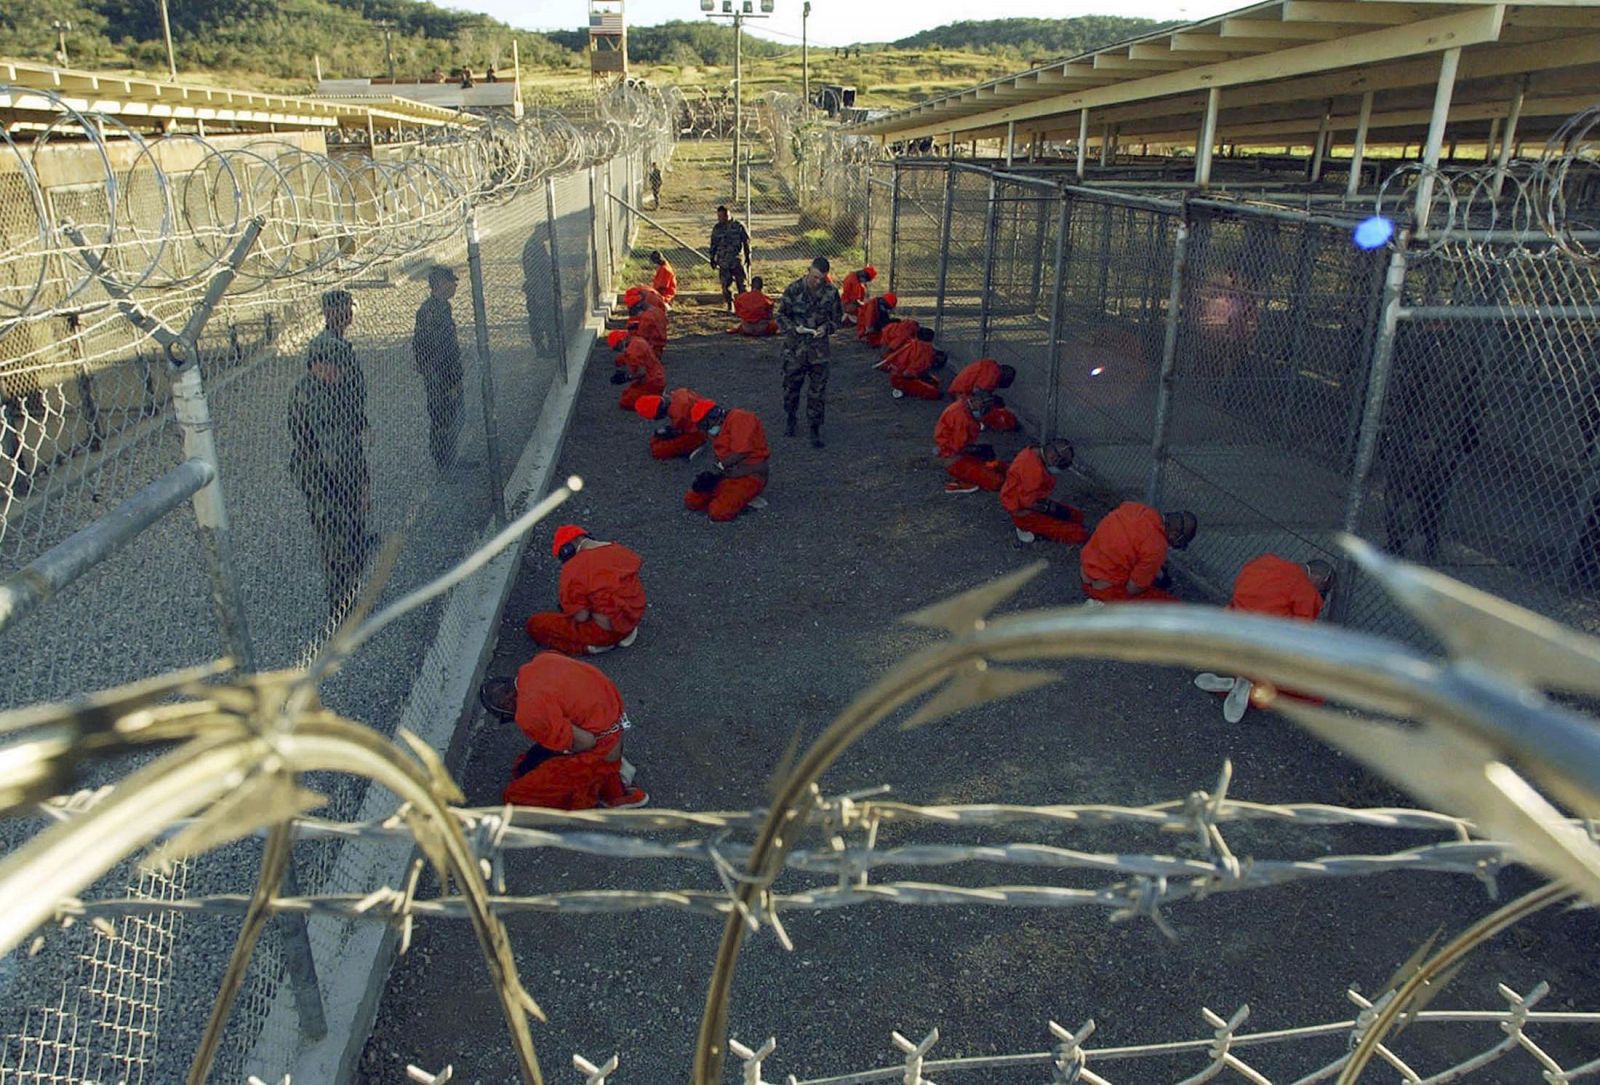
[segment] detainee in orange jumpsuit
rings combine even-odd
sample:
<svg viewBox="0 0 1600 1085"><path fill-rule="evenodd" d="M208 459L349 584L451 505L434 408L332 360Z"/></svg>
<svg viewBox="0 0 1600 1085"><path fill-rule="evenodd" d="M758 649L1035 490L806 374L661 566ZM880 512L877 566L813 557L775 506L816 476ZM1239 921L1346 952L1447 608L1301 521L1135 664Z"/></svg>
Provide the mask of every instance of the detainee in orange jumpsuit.
<svg viewBox="0 0 1600 1085"><path fill-rule="evenodd" d="M945 492L955 494L971 493L981 489L994 492L1001 490L1008 465L997 458L991 445L977 443L983 428L980 418L990 409L990 394L980 391L965 399L954 402L946 407L937 421L934 434L936 454L949 460L946 469L951 478L945 485Z"/></svg>
<svg viewBox="0 0 1600 1085"><path fill-rule="evenodd" d="M915 319L891 319L880 334L880 357L886 358L895 351L917 338L921 326Z"/></svg>
<svg viewBox="0 0 1600 1085"><path fill-rule="evenodd" d="M642 301L648 306L659 309L665 312L667 306L665 301L653 287L641 285L637 285L628 288L623 295L623 303L626 309L631 309Z"/></svg>
<svg viewBox="0 0 1600 1085"><path fill-rule="evenodd" d="M857 271L852 271L845 275L840 286L840 296L846 325L855 322L858 314L867 297L867 284L875 279L877 272L873 266L869 265Z"/></svg>
<svg viewBox="0 0 1600 1085"><path fill-rule="evenodd" d="M739 294L734 298L733 309L740 322L726 330L730 334L741 334L754 337L774 336L778 330L777 322L773 319L774 301L764 293L762 277L757 276L751 279L749 290Z"/></svg>
<svg viewBox="0 0 1600 1085"><path fill-rule="evenodd" d="M979 388L996 394L998 389L1009 388L1015 380L1016 372L1013 366L998 364L994 359L984 358L976 361L963 368L950 383L949 392L952 398L960 398ZM995 394L994 401L995 405L983 420L986 427L992 430L1003 432L1012 432L1020 428L1020 423L1016 415L1006 407L1003 398Z"/></svg>
<svg viewBox="0 0 1600 1085"><path fill-rule="evenodd" d="M627 384L619 397L618 406L625 410L633 410L641 396L659 394L665 390L666 382L665 370L651 345L637 334L631 335L619 329L608 333L607 342L617 354L616 363L617 369L610 378L613 384Z"/></svg>
<svg viewBox="0 0 1600 1085"><path fill-rule="evenodd" d="M753 413L739 408L728 409L704 399L694 405L690 417L710 438L716 469L701 472L684 498L685 507L693 512L705 511L713 521L731 522L747 507L758 500L767 483L769 467L769 448L761 422Z"/></svg>
<svg viewBox="0 0 1600 1085"><path fill-rule="evenodd" d="M1101 602L1145 601L1174 603L1182 601L1166 590L1164 565L1170 548L1185 549L1197 531L1197 521L1193 513L1185 511L1163 514L1148 506L1128 500L1106 515L1099 523L1079 555L1084 594Z"/></svg>
<svg viewBox="0 0 1600 1085"><path fill-rule="evenodd" d="M654 250L649 255L649 260L655 267L651 285L668 307L677 293L677 281L674 269L660 250Z"/></svg>
<svg viewBox="0 0 1600 1085"><path fill-rule="evenodd" d="M504 803L567 810L647 806L647 792L624 783L624 771L632 775L622 755L623 731L631 727L620 693L612 682L593 665L553 652L540 652L519 669L514 681L502 678L486 681L480 690L480 701L495 715L512 721L534 744L512 770L512 779L502 795Z"/></svg>
<svg viewBox="0 0 1600 1085"><path fill-rule="evenodd" d="M1073 464L1074 450L1066 440L1055 440L1042 446L1028 445L1012 459L1000 492L1000 504L1012 516L1018 542L1031 543L1038 537L1073 545L1082 544L1089 537L1084 525L1084 514L1081 510L1051 499L1057 476Z"/></svg>
<svg viewBox="0 0 1600 1085"><path fill-rule="evenodd" d="M919 330L918 337L896 351L880 364L889 374L892 394L896 399L907 397L929 401L937 401L942 398L942 387L937 372L948 362L945 353L934 349L932 328Z"/></svg>
<svg viewBox="0 0 1600 1085"><path fill-rule="evenodd" d="M1260 555L1245 564L1236 579L1228 609L1294 620L1315 621L1322 612L1334 579L1334 567L1326 561L1317 559L1301 564L1269 553ZM1230 723L1240 721L1246 713L1255 684L1251 679L1203 673L1195 677L1195 685L1208 692L1225 695L1224 716ZM1314 704L1321 704L1323 699L1279 689L1279 695Z"/></svg>
<svg viewBox="0 0 1600 1085"><path fill-rule="evenodd" d="M883 330L889 325L890 316L897 303L897 296L891 292L881 296L865 300L860 307L857 322L857 337L873 347L880 347Z"/></svg>
<svg viewBox="0 0 1600 1085"><path fill-rule="evenodd" d="M528 618L525 627L529 636L543 647L571 655L604 653L619 645L625 647L633 643L647 603L639 574L643 561L637 553L620 544L596 539L576 525L564 525L555 532L551 553L562 562L558 593L560 611L535 613Z"/></svg>
<svg viewBox="0 0 1600 1085"><path fill-rule="evenodd" d="M666 348L668 339L668 321L664 311L649 305L642 300L629 309L630 318L627 324L628 331L645 339L654 349L658 357L662 357Z"/></svg>
<svg viewBox="0 0 1600 1085"><path fill-rule="evenodd" d="M664 422L651 436L649 445L652 458L663 460L685 457L704 445L708 438L692 420L692 409L703 398L688 388L679 387L665 397L650 395L640 397L634 408L642 418Z"/></svg>

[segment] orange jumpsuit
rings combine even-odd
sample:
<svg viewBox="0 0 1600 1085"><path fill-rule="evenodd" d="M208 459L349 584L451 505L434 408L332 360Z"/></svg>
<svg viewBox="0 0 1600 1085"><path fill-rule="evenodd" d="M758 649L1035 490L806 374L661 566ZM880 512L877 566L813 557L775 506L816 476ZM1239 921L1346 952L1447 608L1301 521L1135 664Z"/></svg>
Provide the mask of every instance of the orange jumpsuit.
<svg viewBox="0 0 1600 1085"><path fill-rule="evenodd" d="M648 306L644 311L628 321L628 331L645 339L655 350L658 356L664 353L667 343L668 323L665 311Z"/></svg>
<svg viewBox="0 0 1600 1085"><path fill-rule="evenodd" d="M649 307L663 310L667 308L665 299L651 286L638 285L624 294L625 303L630 305L634 303L627 301L628 293L637 291L637 300L644 301Z"/></svg>
<svg viewBox="0 0 1600 1085"><path fill-rule="evenodd" d="M888 324L889 309L881 296L868 299L862 304L858 314L858 338L864 340L871 346L880 346L883 330Z"/></svg>
<svg viewBox="0 0 1600 1085"><path fill-rule="evenodd" d="M941 385L937 377L929 371L934 361L935 350L932 343L917 339L913 339L885 359L885 367L889 373L891 386L912 398L934 401L941 399Z"/></svg>
<svg viewBox="0 0 1600 1085"><path fill-rule="evenodd" d="M976 442L983 428L979 420L973 417L966 400L959 400L946 407L939 417L935 429L935 443L939 455L950 459L946 472L954 479L993 492L1001 490L1007 465L1003 461L983 459L961 451Z"/></svg>
<svg viewBox="0 0 1600 1085"><path fill-rule="evenodd" d="M1228 609L1285 618L1313 621L1321 615L1325 601L1312 582L1304 566L1271 554L1263 554L1244 564L1236 580ZM1282 695L1315 704L1323 703L1321 699L1280 689Z"/></svg>
<svg viewBox="0 0 1600 1085"><path fill-rule="evenodd" d="M559 582L559 612L534 613L526 622L527 635L543 647L572 655L582 654L587 646L602 647L617 644L636 628L647 605L639 574L643 559L629 548L612 542L598 546L581 549L562 566ZM612 627L604 629L593 616L603 616ZM581 622L573 616L586 610L592 616Z"/></svg>
<svg viewBox="0 0 1600 1085"><path fill-rule="evenodd" d="M1176 596L1151 585L1160 573L1167 555L1168 546L1162 514L1149 506L1129 501L1121 504L1101 520L1079 555L1084 594L1103 602L1136 601L1179 602ZM1130 595L1126 589L1129 581L1145 589L1139 594Z"/></svg>
<svg viewBox="0 0 1600 1085"><path fill-rule="evenodd" d="M1083 525L1083 511L1048 500L1055 487L1055 477L1051 475L1038 448L1031 446L1024 449L1013 459L1000 492L1000 504L1010 513L1016 527L1042 537L1069 544L1083 544L1089 537ZM1059 511L1046 512L1037 507L1044 503Z"/></svg>
<svg viewBox="0 0 1600 1085"><path fill-rule="evenodd" d="M553 652L541 652L518 670L515 721L519 729L535 744L513 769L513 778L502 794L504 803L570 810L588 809L623 798L626 790L620 776L622 734L625 709L617 687L594 666ZM580 753L571 753L573 726L597 736L596 746Z"/></svg>
<svg viewBox="0 0 1600 1085"><path fill-rule="evenodd" d="M963 368L950 383L949 394L955 398L961 398L980 388L993 393L998 389L1001 373L1000 365L992 359L985 358L974 362ZM1016 415L1005 407L1002 399L983 418L986 427L995 431L1010 432L1020 429L1020 423Z"/></svg>
<svg viewBox="0 0 1600 1085"><path fill-rule="evenodd" d="M769 449L761 422L754 413L736 407L727 412L719 433L712 438L712 450L718 462L725 463L734 456L744 454L743 464L761 467L756 474L720 479L712 491L705 493L690 490L684 497L685 507L692 511L706 511L712 520L722 522L732 521L766 486Z"/></svg>
<svg viewBox="0 0 1600 1085"><path fill-rule="evenodd" d="M920 325L916 320L902 319L889 324L883 329L880 336L881 356L886 359L892 353L909 342L916 340Z"/></svg>
<svg viewBox="0 0 1600 1085"><path fill-rule="evenodd" d="M665 390L666 382L665 370L651 345L636 333L628 338L616 360L616 364L626 370L635 379L623 389L618 401L619 408L632 411L640 396L658 394Z"/></svg>
<svg viewBox="0 0 1600 1085"><path fill-rule="evenodd" d="M778 330L776 322L772 319L774 306L772 299L762 291L752 289L736 296L733 303L735 313L741 323L728 329L728 334L741 334L757 337L775 335Z"/></svg>
<svg viewBox="0 0 1600 1085"><path fill-rule="evenodd" d="M665 460L687 456L706 442L707 436L693 422L690 413L694 405L702 398L688 388L678 388L673 390L667 398L667 424L674 432L668 436L652 435L650 442L651 456L656 459Z"/></svg>
<svg viewBox="0 0 1600 1085"><path fill-rule="evenodd" d="M840 288L840 298L846 323L853 322L867 296L867 290L857 271L852 271L844 276Z"/></svg>
<svg viewBox="0 0 1600 1085"><path fill-rule="evenodd" d="M655 270L652 281L651 286L660 296L664 302L670 304L676 294L677 288L677 282L675 272L668 261L664 261Z"/></svg>

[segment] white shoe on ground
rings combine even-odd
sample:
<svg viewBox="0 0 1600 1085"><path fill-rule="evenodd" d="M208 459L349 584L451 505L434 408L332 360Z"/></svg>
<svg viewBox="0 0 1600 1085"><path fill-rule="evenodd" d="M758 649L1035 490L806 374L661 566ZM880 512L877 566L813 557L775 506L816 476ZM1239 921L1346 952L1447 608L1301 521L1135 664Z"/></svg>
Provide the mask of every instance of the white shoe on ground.
<svg viewBox="0 0 1600 1085"><path fill-rule="evenodd" d="M955 481L945 483L944 492L947 494L968 494L976 492L981 488L974 484L967 484Z"/></svg>
<svg viewBox="0 0 1600 1085"><path fill-rule="evenodd" d="M1236 723L1242 720L1249 705L1253 684L1249 679L1238 678L1224 701L1223 710L1224 719L1230 723Z"/></svg>
<svg viewBox="0 0 1600 1085"><path fill-rule="evenodd" d="M898 399L903 398L905 393L901 389L895 388L890 390L893 398Z"/></svg>
<svg viewBox="0 0 1600 1085"><path fill-rule="evenodd" d="M1018 542L1024 544L1031 544L1037 539L1035 534L1019 527L1015 529L1015 535Z"/></svg>
<svg viewBox="0 0 1600 1085"><path fill-rule="evenodd" d="M620 647L630 647L636 642L638 634L639 627L637 626L618 642Z"/></svg>
<svg viewBox="0 0 1600 1085"><path fill-rule="evenodd" d="M1197 675L1194 679L1194 684L1203 691L1210 693L1227 693L1235 688L1236 678L1205 672Z"/></svg>
<svg viewBox="0 0 1600 1085"><path fill-rule="evenodd" d="M757 510L767 508L769 503L765 498L758 496L751 499L748 503L748 507Z"/></svg>

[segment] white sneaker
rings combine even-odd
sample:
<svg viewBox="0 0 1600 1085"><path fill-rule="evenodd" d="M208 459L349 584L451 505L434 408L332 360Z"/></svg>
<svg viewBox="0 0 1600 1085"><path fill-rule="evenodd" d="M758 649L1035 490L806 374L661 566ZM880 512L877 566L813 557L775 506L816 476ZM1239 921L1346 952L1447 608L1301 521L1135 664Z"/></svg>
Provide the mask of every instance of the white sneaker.
<svg viewBox="0 0 1600 1085"><path fill-rule="evenodd" d="M585 647L585 653L592 656L607 653L615 649L616 645L605 645L603 646L589 645Z"/></svg>
<svg viewBox="0 0 1600 1085"><path fill-rule="evenodd" d="M947 494L968 494L976 492L981 488L974 484L968 484L953 480L946 483L943 490Z"/></svg>
<svg viewBox="0 0 1600 1085"><path fill-rule="evenodd" d="M764 509L768 507L768 501L762 497L758 496L751 499L748 503L748 507L755 509Z"/></svg>
<svg viewBox="0 0 1600 1085"><path fill-rule="evenodd" d="M631 787L636 774L636 767L625 757L621 757L620 762L619 775L626 787Z"/></svg>
<svg viewBox="0 0 1600 1085"><path fill-rule="evenodd" d="M620 647L630 647L636 642L639 629L637 625L633 630L618 642Z"/></svg>
<svg viewBox="0 0 1600 1085"><path fill-rule="evenodd" d="M905 393L901 389L895 388L890 390L893 398L898 399L903 398Z"/></svg>
<svg viewBox="0 0 1600 1085"><path fill-rule="evenodd" d="M1234 689L1236 682L1235 678L1218 675L1206 672L1197 675L1194 679L1194 684L1203 691L1210 693L1226 693Z"/></svg>
<svg viewBox="0 0 1600 1085"><path fill-rule="evenodd" d="M1015 529L1015 535L1018 542L1024 544L1031 544L1037 539L1035 534L1019 527Z"/></svg>
<svg viewBox="0 0 1600 1085"><path fill-rule="evenodd" d="M1231 724L1241 721L1249 705L1253 684L1249 679L1238 678L1224 701L1223 710L1224 719Z"/></svg>

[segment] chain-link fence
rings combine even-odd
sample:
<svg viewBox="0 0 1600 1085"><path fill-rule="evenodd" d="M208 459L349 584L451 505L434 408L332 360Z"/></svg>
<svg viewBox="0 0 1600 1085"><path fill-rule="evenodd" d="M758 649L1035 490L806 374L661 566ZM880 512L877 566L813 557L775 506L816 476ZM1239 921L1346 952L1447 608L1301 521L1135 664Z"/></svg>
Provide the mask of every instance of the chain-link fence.
<svg viewBox="0 0 1600 1085"><path fill-rule="evenodd" d="M518 126L498 121L366 149L311 134L145 139L66 109L49 145L23 146L0 169L0 547L7 571L0 608L8 664L0 708L65 697L230 654L253 670L301 667L315 659L363 592L383 604L454 567L541 479L549 457L531 456L570 405L571 384L632 238L649 162L668 160L672 97L637 87L615 91L582 128L547 115ZM70 927L0 964L0 1081L177 1081L193 1056L239 923L166 914ZM260 944L212 1071L214 1081L283 1077L310 1044L358 1050L373 1000L362 995L383 942L342 921L279 920ZM466 701L515 557L508 557L399 620L321 684L323 703L392 735L403 726L443 752ZM291 891L364 893L404 878L410 846L314 840L295 847ZM171 899L201 889L247 893L262 850L250 839L160 872L125 864L103 881L129 895ZM333 774L304 780L340 818L394 807L386 789ZM227 294L204 296L231 263L237 272ZM8 846L19 846L39 823L9 827ZM184 325L215 302L198 337ZM130 763L91 781L106 784L139 767Z"/></svg>
<svg viewBox="0 0 1600 1085"><path fill-rule="evenodd" d="M902 313L933 325L956 363L991 356L1019 371L1009 398L1036 431L1072 439L1079 468L1116 494L1197 512L1202 530L1184 557L1191 575L1224 596L1241 566L1260 552L1341 561L1335 538L1341 529L1585 629L1595 627L1600 568L1600 474L1594 466L1600 395L1593 373L1596 273L1570 233L1466 228L1492 216L1450 204L1450 223L1428 240L1367 250L1351 240L1362 208L1320 213L1184 193L1169 195L1079 184L1069 170L1023 167L1014 172L961 161L908 159L873 165L864 193L875 223L865 258L887 270ZM1352 573L1338 584L1336 612L1344 622L1419 639L1425 634ZM1467 187L1485 205L1482 178ZM1530 202L1507 186L1507 203Z"/></svg>

